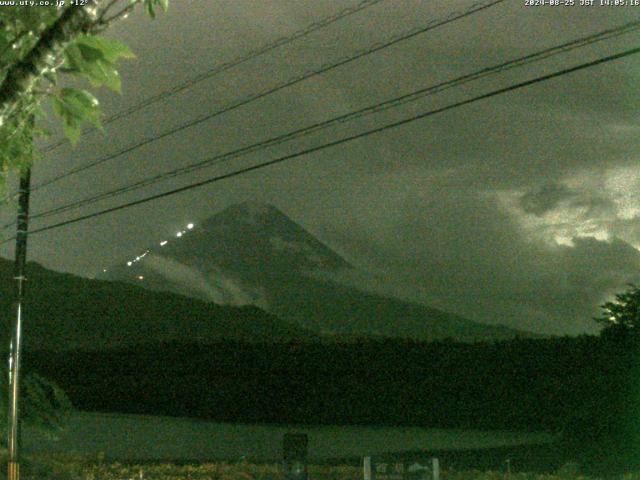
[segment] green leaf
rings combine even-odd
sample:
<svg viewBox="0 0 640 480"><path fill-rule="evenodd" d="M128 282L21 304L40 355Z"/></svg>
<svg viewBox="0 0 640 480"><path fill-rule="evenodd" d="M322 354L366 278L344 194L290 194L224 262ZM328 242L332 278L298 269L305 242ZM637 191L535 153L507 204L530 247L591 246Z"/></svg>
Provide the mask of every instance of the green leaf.
<svg viewBox="0 0 640 480"><path fill-rule="evenodd" d="M65 62L64 67L72 72L81 72L81 66L83 63L83 56L77 44L72 44L67 47L64 53L65 58Z"/></svg>
<svg viewBox="0 0 640 480"><path fill-rule="evenodd" d="M79 45L96 50L101 53L101 58L110 63L114 63L121 58L126 58L128 59L135 58L135 54L131 51L127 45L117 40L99 36L88 36L86 35L79 38L78 43Z"/></svg>
<svg viewBox="0 0 640 480"><path fill-rule="evenodd" d="M169 0L144 0L144 4L148 14L153 20L156 16L156 7L160 7L164 12L167 12L169 5Z"/></svg>
<svg viewBox="0 0 640 480"><path fill-rule="evenodd" d="M75 145L79 138L81 131L81 123L66 107L63 101L56 97L52 99L54 112L61 117L63 121L63 126L65 134L72 144Z"/></svg>
<svg viewBox="0 0 640 480"><path fill-rule="evenodd" d="M61 90L60 94L53 98L53 106L55 113L62 118L65 134L74 146L80 137L82 122L89 121L101 129L99 102L89 91L70 88L66 88Z"/></svg>
<svg viewBox="0 0 640 480"><path fill-rule="evenodd" d="M149 15L152 19L155 19L156 15L155 10L154 0L145 0L145 4L147 11Z"/></svg>
<svg viewBox="0 0 640 480"><path fill-rule="evenodd" d="M121 82L119 74L115 68L111 63L100 61L86 64L83 67L82 72L94 86L104 86L119 93L121 92Z"/></svg>
<svg viewBox="0 0 640 480"><path fill-rule="evenodd" d="M77 46L83 62L93 63L105 60L105 56L101 50L85 44L78 42Z"/></svg>
<svg viewBox="0 0 640 480"><path fill-rule="evenodd" d="M0 131L0 163L3 174L17 169L24 165L29 165L33 159L33 129L31 123L27 121L27 115L26 110L31 107L28 103L28 101L24 101L21 113L10 120Z"/></svg>
<svg viewBox="0 0 640 480"><path fill-rule="evenodd" d="M95 86L105 86L119 93L121 89L121 82L120 77L115 67L115 62L121 58L133 58L134 54L128 47L119 41L102 37L84 35L66 49L65 54L65 68L72 73L77 73L85 77Z"/></svg>

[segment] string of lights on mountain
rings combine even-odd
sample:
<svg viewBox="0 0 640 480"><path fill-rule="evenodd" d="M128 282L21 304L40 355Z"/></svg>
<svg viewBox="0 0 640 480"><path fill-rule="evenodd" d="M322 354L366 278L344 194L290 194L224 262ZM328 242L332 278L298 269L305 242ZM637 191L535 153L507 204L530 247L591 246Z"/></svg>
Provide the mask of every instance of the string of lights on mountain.
<svg viewBox="0 0 640 480"><path fill-rule="evenodd" d="M143 260L145 256L149 254L151 250L145 250L143 253L130 260L125 263L130 267L134 264ZM176 238L180 238L194 228L194 223L188 223L184 230L178 231L175 235ZM169 240L162 240L158 243L160 247L163 247L169 243ZM144 279L143 275L138 275L136 278L140 280ZM109 270L105 267L102 272L105 273Z"/></svg>

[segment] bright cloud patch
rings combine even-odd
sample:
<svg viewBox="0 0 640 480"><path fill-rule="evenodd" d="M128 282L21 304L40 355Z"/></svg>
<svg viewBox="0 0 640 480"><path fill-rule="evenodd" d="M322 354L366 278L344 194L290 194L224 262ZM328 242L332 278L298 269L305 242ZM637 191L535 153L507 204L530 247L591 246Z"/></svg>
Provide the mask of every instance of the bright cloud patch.
<svg viewBox="0 0 640 480"><path fill-rule="evenodd" d="M615 236L640 249L640 167L619 167L602 173L584 174L559 182L552 182L527 190L513 190L497 192L489 195L495 197L503 210L509 213L529 236L540 239L552 245L574 246L577 238L593 238L600 241L611 241Z"/></svg>

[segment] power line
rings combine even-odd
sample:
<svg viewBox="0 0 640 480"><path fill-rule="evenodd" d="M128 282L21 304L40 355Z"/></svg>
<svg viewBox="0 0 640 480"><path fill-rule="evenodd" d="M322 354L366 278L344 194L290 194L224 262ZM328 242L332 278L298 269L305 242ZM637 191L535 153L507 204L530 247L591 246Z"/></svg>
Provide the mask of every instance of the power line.
<svg viewBox="0 0 640 480"><path fill-rule="evenodd" d="M29 233L35 234L93 218L169 196L223 180L241 175L286 161L316 152L398 127L441 113L473 103L555 78L639 53L640 48L634 48L595 60L538 77L502 88L465 100L419 114L360 133L284 156L265 162L233 171L185 186L106 209L36 229ZM10 238L0 243L3 244L15 238Z"/></svg>
<svg viewBox="0 0 640 480"><path fill-rule="evenodd" d="M290 35L279 38L272 42L229 61L214 66L210 69L195 76L179 84L144 99L138 103L112 115L102 120L102 124L106 125L132 114L153 104L171 97L201 82L288 44L326 27L338 21L384 1L385 0L362 0L358 4L321 19ZM42 152L49 152L64 144L68 141L64 138L59 141L44 147ZM95 127L88 127L82 134L87 134L97 130Z"/></svg>
<svg viewBox="0 0 640 480"><path fill-rule="evenodd" d="M319 68L302 73L275 86L239 99L220 109L210 113L205 114L153 137L148 138L114 153L79 167L35 185L32 189L34 191L75 174L84 171L142 147L156 141L197 125L206 121L299 83L315 76L320 75L369 55L390 47L398 43L412 38L444 25L454 22L501 3L507 0L492 0L484 3L475 3L469 8L463 11L455 11L442 19L430 21L426 26L412 29L407 32L397 35L386 41L377 43L370 47L333 62L321 65Z"/></svg>
<svg viewBox="0 0 640 480"><path fill-rule="evenodd" d="M164 180L188 173L217 164L260 150L311 134L335 124L349 121L402 105L448 89L509 70L536 62L601 41L636 31L640 28L640 19L617 27L605 30L556 46L548 48L443 82L414 91L410 93L345 114L284 134L238 149L214 156L199 162L156 175L119 188L47 210L32 216L33 219L42 218L87 206L91 204L151 185ZM14 224L4 225L5 228Z"/></svg>

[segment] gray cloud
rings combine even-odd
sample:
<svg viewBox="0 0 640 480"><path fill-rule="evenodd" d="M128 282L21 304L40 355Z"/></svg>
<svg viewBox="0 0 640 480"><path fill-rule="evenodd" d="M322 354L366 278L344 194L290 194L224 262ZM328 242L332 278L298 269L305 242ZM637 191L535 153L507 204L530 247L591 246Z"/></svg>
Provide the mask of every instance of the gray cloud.
<svg viewBox="0 0 640 480"><path fill-rule="evenodd" d="M345 274L340 280L353 285L365 284L373 290L425 303L481 321L506 324L539 332L554 333L596 331L598 326L592 320L604 300L630 282L640 279L640 253L624 240L599 241L594 238L576 238L573 246L542 244L529 237L507 213L500 211L494 200L478 192L450 192L423 199L419 205L405 203L400 209L402 220L388 227L395 231L395 243L387 243L388 234L383 235L379 243L370 246L370 236L361 237L362 248L352 243L351 252L360 252L357 263L370 273L364 277L358 274Z"/></svg>
<svg viewBox="0 0 640 480"><path fill-rule="evenodd" d="M146 260L145 265L171 282L187 286L190 290L198 292L207 300L224 305L258 305L263 301L257 295L230 278L219 269L211 268L205 273L194 267L166 257L151 253Z"/></svg>
<svg viewBox="0 0 640 480"><path fill-rule="evenodd" d="M370 286L483 320L538 330L575 333L595 328L589 319L605 296L636 276L640 243L640 204L637 159L640 150L637 58L631 57L443 113L397 129L204 188L30 238L30 258L54 269L89 275L175 231L178 225L206 218L230 204L251 199L273 203L350 260L375 274ZM37 192L32 196L34 212L127 184L155 173L187 164L475 70L627 22L628 9L590 8L539 9L523 7L523 1L506 3L358 61L146 147L96 169ZM139 59L122 65L123 96L100 94L107 115L145 98L356 2L352 1L279 0L219 2L212 0L180 0L154 22L135 15L108 33L130 44ZM106 136L91 134L76 148L64 147L49 153L34 169L35 182L83 164L314 67L450 12L453 3L400 0L382 4L194 88L108 127ZM246 165L313 146L628 48L625 36L441 94L259 154L145 189L144 195L165 191ZM217 299L224 285L209 277L191 279ZM143 191L100 204L101 208L140 198ZM509 208L495 199L505 194ZM454 5L459 9L473 2L465 0ZM34 228L47 223L35 220Z"/></svg>
<svg viewBox="0 0 640 480"><path fill-rule="evenodd" d="M553 183L549 183L524 194L520 198L520 205L525 212L534 214L540 216L558 206L559 202L573 197L577 194L565 186Z"/></svg>
<svg viewBox="0 0 640 480"><path fill-rule="evenodd" d="M558 183L547 183L541 186L533 188L519 197L519 205L525 213L541 217L550 212L561 208L580 210L580 217L584 219L595 218L600 218L604 216L615 218L617 211L617 207L613 199L606 196L601 191L595 192L589 189L581 190Z"/></svg>

